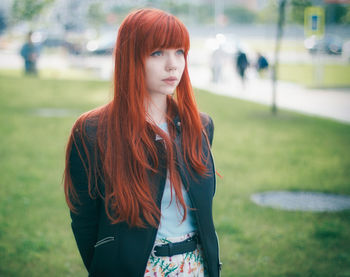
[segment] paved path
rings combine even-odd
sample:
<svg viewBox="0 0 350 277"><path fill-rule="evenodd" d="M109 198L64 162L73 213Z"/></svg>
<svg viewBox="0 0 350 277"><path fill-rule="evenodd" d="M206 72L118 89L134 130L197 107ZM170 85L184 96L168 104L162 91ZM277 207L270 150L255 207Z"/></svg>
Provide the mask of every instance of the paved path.
<svg viewBox="0 0 350 277"><path fill-rule="evenodd" d="M277 107L296 111L300 112L334 119L341 122L350 123L350 89L337 90L307 89L298 85L279 81L277 84ZM214 93L269 105L272 103L272 80L260 79L251 72L248 75L246 85L243 87L235 72L226 70L222 80L217 84L211 83L211 73L209 69L201 66L194 66L190 68L190 75L194 87L205 89Z"/></svg>
<svg viewBox="0 0 350 277"><path fill-rule="evenodd" d="M338 90L310 90L294 84L278 82L277 89L277 107L314 115L330 118L343 122L350 123L350 89ZM272 84L270 80L263 80L254 75L253 71L249 72L247 81L245 87L243 87L235 72L234 72L229 64L223 69L223 77L219 84L215 84L211 82L211 72L206 62L200 61L192 64L189 69L192 82L194 87L205 89L214 93L269 105L271 105L272 99ZM44 56L40 57L39 68L52 68L65 69L71 67L89 68L93 66L99 67L99 77L105 78L109 78L112 61L110 57L90 57L86 59L76 58L65 55L60 55ZM0 51L0 68L22 68L22 61L17 53L11 52Z"/></svg>

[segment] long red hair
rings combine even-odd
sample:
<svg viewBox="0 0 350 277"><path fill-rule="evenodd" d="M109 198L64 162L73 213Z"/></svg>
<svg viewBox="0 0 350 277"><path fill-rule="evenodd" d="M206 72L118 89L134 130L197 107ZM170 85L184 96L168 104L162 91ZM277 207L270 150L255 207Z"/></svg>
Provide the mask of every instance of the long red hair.
<svg viewBox="0 0 350 277"><path fill-rule="evenodd" d="M83 153L78 152L83 162L88 179L88 188L90 197L96 197L96 191L104 200L106 212L112 223L125 221L131 226L144 227L148 224L156 228L160 219L160 211L155 202L154 192L149 184L148 175L149 171L156 173L159 163L155 141L154 134L159 134L163 137L165 144L167 165L171 185L174 190L178 207L183 206L183 221L186 217L187 211L181 189L182 184L177 170L175 158L175 127L173 121L174 116L178 115L181 121L182 141L182 150L186 167L202 175L206 174L205 158L202 149L202 124L195 100L187 68L187 56L190 44L188 31L181 21L172 15L157 9L142 9L129 14L120 26L114 53L115 60L114 77L114 97L112 101L104 106L84 114L78 119L73 128L66 150L66 162L64 182L66 201L73 212L79 203L79 198L71 177L70 168L70 155L72 148L76 142L77 135L81 137ZM144 61L146 57L150 55L155 49L180 48L184 49L186 64L181 80L175 92L175 97L167 96L167 120L170 137L166 136L164 132L154 124L149 123L146 116L145 103L149 96L145 83ZM94 154L90 153L84 140L86 125L92 118L96 118L97 125L95 149ZM104 193L101 193L97 185L98 177L104 183Z"/></svg>

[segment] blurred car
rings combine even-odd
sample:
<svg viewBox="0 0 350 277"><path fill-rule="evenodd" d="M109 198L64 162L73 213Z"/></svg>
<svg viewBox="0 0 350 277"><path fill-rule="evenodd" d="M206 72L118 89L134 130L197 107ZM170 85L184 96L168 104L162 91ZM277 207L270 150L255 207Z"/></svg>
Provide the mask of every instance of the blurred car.
<svg viewBox="0 0 350 277"><path fill-rule="evenodd" d="M342 47L343 43L342 39L337 36L331 35L327 35L324 37L320 39L313 35L306 39L305 38L304 44L306 48L311 54L320 53L324 53L338 55L342 54Z"/></svg>
<svg viewBox="0 0 350 277"><path fill-rule="evenodd" d="M45 48L55 49L56 48L61 48L65 49L68 53L74 55L78 55L82 53L82 47L76 42L67 38L66 34L62 33L48 32L50 31L45 30L44 31L34 32L36 33L38 37L37 41L39 42L42 49Z"/></svg>
<svg viewBox="0 0 350 277"><path fill-rule="evenodd" d="M86 48L88 54L97 55L112 55L113 51L114 51L116 36L114 33L107 33L97 39L88 41Z"/></svg>
<svg viewBox="0 0 350 277"><path fill-rule="evenodd" d="M65 40L59 37L47 37L43 40L42 45L43 47L52 48L61 47L65 45Z"/></svg>

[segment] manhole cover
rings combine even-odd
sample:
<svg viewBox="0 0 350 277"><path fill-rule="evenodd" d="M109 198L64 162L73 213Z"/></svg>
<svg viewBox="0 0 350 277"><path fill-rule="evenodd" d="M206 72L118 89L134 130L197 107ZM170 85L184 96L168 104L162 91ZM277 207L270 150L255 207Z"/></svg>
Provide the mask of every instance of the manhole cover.
<svg viewBox="0 0 350 277"><path fill-rule="evenodd" d="M339 195L323 193L311 192L306 192L272 191L270 192L259 193L251 195L251 200L257 204L263 206L268 206L285 210L293 210L321 212L327 211L332 212L340 211L350 209L350 196Z"/></svg>
<svg viewBox="0 0 350 277"><path fill-rule="evenodd" d="M75 113L71 110L67 109L49 108L39 108L34 111L34 115L35 114L42 117L65 117L73 114Z"/></svg>

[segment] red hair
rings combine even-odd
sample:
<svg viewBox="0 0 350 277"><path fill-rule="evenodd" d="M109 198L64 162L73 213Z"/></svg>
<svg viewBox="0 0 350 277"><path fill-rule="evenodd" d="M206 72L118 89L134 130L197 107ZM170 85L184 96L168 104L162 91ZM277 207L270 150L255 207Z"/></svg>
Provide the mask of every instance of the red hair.
<svg viewBox="0 0 350 277"><path fill-rule="evenodd" d="M154 134L159 134L163 137L166 147L166 159L170 177L170 181L175 193L177 204L183 208L183 221L187 211L181 189L182 184L176 166L175 127L173 121L174 116L178 115L181 121L182 139L182 149L178 149L183 153L186 167L202 175L207 173L204 155L202 149L202 124L195 100L187 68L187 56L190 44L188 31L181 21L172 15L157 9L142 9L129 14L120 26L115 49L114 98L110 103L102 107L82 115L74 125L67 147L64 185L67 202L72 211L76 211L74 206L80 202L70 174L70 155L77 136L74 130L78 130L83 145L82 149L84 153L78 152L83 162L88 179L88 186L90 197L94 197L94 191L105 198L105 210L112 223L124 221L131 226L144 227L148 224L156 228L160 219L160 211L155 202L155 198L148 179L148 171L157 173L159 162ZM182 48L185 54L186 65L181 79L176 91L176 97L167 96L167 120L170 137L166 136L163 131L154 124L150 124L147 120L145 102L149 96L145 83L145 77L144 66L145 60L155 49ZM90 154L84 138L86 125L96 117L96 150ZM105 193L101 193L97 185L98 176L103 181Z"/></svg>

